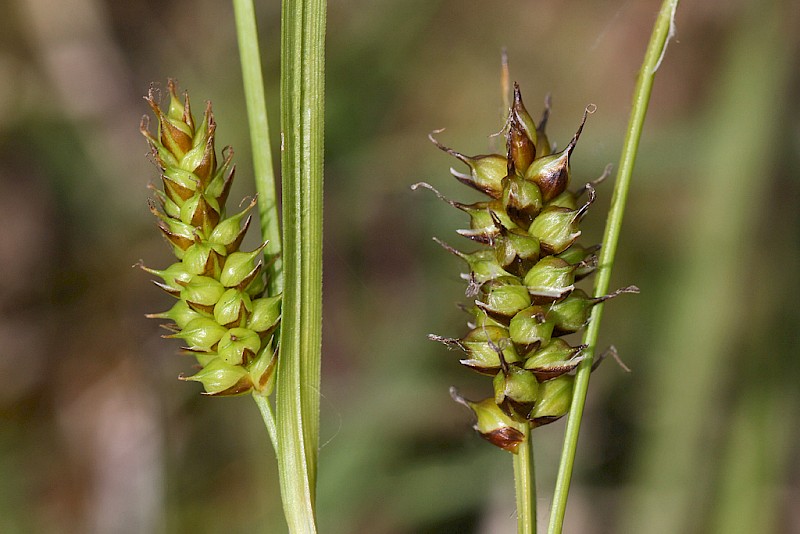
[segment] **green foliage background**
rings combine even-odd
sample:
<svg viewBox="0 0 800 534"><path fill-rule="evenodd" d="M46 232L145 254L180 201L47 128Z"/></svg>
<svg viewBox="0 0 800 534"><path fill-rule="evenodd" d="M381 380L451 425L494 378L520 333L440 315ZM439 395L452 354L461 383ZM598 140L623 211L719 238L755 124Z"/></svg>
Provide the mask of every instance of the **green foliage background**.
<svg viewBox="0 0 800 534"><path fill-rule="evenodd" d="M254 194L244 105L231 6L222 1L131 2L21 0L6 2L0 29L0 414L0 532L284 532L274 459L256 409L249 399L208 399L174 378L189 365L142 314L167 308L171 301L131 265L141 258L152 267L168 266L170 257L146 209L146 184L157 179L138 129L148 83L175 77L196 102L213 99L221 143L235 146L238 182L230 199ZM619 154L629 109L630 94L659 2L595 1L486 2L357 0L330 4L328 35L325 298L319 512L322 533L474 533L514 531L511 458L472 435L468 414L447 396L451 383L473 399L487 394L484 382L459 368L456 355L425 339L429 331L455 337L463 333L461 265L429 239L434 234L454 244L465 216L408 185L427 180L453 199L474 199L447 174L452 161L426 141L428 131L447 126L440 140L469 155L489 151L502 124L499 58L503 46L532 114L548 91L555 101L548 133L561 147L570 139L588 102L596 104L573 158L575 186L594 178ZM593 376L567 519L566 532L790 532L798 530L798 377L799 142L798 5L791 1L684 2L678 9L677 33L656 79L612 285L638 284L642 295L617 299L606 309L600 345L616 344L632 375L606 364ZM279 13L275 2L258 6L271 118L277 124ZM536 430L540 506L545 511L552 489L563 423ZM589 243L599 241L612 186L604 185L583 229Z"/></svg>

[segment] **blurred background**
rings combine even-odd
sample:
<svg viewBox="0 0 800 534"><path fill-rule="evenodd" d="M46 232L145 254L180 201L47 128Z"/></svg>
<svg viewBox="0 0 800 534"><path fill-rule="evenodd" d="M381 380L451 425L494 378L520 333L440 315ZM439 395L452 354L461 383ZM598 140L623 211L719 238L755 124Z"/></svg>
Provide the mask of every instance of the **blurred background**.
<svg viewBox="0 0 800 534"><path fill-rule="evenodd" d="M196 103L213 100L220 144L234 145L239 168L232 203L253 193L248 135L231 5L216 1L5 0L0 25L0 483L0 533L285 532L273 452L251 399L204 399L198 385L175 380L191 364L144 314L167 309L172 303L134 263L163 268L173 261L147 209L148 185L158 178L138 129L148 86L174 76ZM449 385L475 400L489 394L489 382L458 366L458 355L426 339L428 332L457 337L464 334L462 264L431 241L432 236L469 248L453 231L465 225L466 216L409 184L427 180L452 199L477 198L448 175L457 163L428 142L427 132L443 127L439 140L469 155L493 151L502 121L500 54L506 46L512 73L535 117L547 92L554 98L549 137L563 147L576 129L586 104L596 104L572 159L575 186L597 177L607 163L616 163L622 145L634 82L660 1L609 0L459 2L453 0L349 0L329 5L326 127L325 298L319 520L324 533L499 533L515 531L511 457L473 434L469 412L449 400ZM642 294L615 299L605 311L599 348L614 344L633 373L607 362L593 375L567 514L566 533L800 533L799 396L800 123L799 5L790 1L685 1L678 9L676 33L656 78L611 286L639 285ZM279 2L260 2L258 13L275 147L278 129ZM546 521L564 428L563 421L535 431L540 516ZM609 179L583 226L585 245L599 242L613 185Z"/></svg>

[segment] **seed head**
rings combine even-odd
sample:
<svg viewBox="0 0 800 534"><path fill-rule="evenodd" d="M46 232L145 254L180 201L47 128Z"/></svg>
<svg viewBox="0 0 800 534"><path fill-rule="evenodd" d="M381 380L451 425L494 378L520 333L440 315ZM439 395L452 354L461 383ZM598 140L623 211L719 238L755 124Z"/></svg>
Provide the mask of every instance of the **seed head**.
<svg viewBox="0 0 800 534"><path fill-rule="evenodd" d="M157 218L159 228L179 260L163 270L141 267L162 280L155 283L179 301L170 310L147 316L171 321L164 325L174 333L164 337L181 339L185 345L184 350L194 356L201 368L194 376L179 378L202 383L206 394L216 396L236 395L252 391L267 395L271 392L276 361L272 340L280 319L280 295L262 297L266 286L260 257L266 242L251 252L240 251L239 247L250 223L249 213L255 205L255 198L237 214L226 217L225 205L234 175L232 161L233 151L225 148L219 161L215 148L216 125L209 102L199 123L193 116L188 95L180 99L174 82L168 81L168 107L160 108L154 88L145 98L157 120L156 134L149 132L149 119L143 118L141 129L151 148L152 156L159 169L164 189L155 191L156 200L150 202L150 210Z"/></svg>
<svg viewBox="0 0 800 534"><path fill-rule="evenodd" d="M582 234L580 224L595 199L595 188L608 174L609 169L599 178L572 192L568 188L571 178L570 161L589 113L594 113L593 106L587 107L579 128L565 148L557 152L544 132L551 112L549 96L538 126L525 108L519 86L514 83L514 95L506 125L505 154L491 154L469 157L445 146L431 136L437 147L469 166L469 174L450 169L457 180L486 195L486 199L468 205L447 199L428 183L415 184L414 189L422 187L433 191L440 199L469 215L469 228L457 232L479 245L477 250L464 252L436 239L444 249L462 259L470 270L461 276L467 281L467 295L474 301L464 308L472 317L467 335L459 339L431 335L430 338L467 354L459 363L477 372L493 377L493 396L478 402L467 401L451 390L454 399L470 408L478 418L475 428L481 436L505 450L515 453L523 436L523 425L541 426L564 416L570 407L574 377L572 373L583 359L584 346L570 346L561 336L578 331L587 323L591 307L620 293L636 291L631 287L596 299L574 285L597 269L596 246L583 246L577 243Z"/></svg>

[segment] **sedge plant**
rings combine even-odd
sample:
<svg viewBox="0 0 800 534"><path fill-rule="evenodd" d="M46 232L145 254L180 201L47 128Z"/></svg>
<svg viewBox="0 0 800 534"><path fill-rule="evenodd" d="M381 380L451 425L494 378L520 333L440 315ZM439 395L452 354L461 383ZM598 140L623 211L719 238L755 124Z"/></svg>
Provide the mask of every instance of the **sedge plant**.
<svg viewBox="0 0 800 534"><path fill-rule="evenodd" d="M232 148L216 151L216 121L209 102L201 118L195 116L188 95L180 96L173 80L168 83L166 103L159 102L158 92L152 89L145 98L155 117L154 129L146 117L140 129L151 147L151 156L159 171L163 188L153 187L155 198L149 206L178 261L163 270L142 267L160 279L154 283L177 300L169 310L149 316L167 321L168 337L182 340L184 352L194 357L198 371L181 379L200 383L206 396L252 395L260 411L278 460L282 501L290 533L316 533L315 495L319 421L321 334L322 169L323 153L325 0L283 0L281 24L281 157L282 225L278 219L277 199L253 0L233 0L253 152L257 198L232 215L227 213L225 205L235 173ZM262 243L252 251L239 250L256 205L261 223Z"/></svg>
<svg viewBox="0 0 800 534"><path fill-rule="evenodd" d="M284 511L290 532L316 532L315 494L319 435L319 400L321 332L322 170L323 139L325 0L284 0L282 7L281 86L281 160L282 224L278 223L277 197L252 0L233 0L253 150L257 198L234 214L227 214L225 206L234 174L232 149L217 153L215 120L209 103L201 118L195 117L187 94L181 98L173 81L168 84L168 102L160 103L153 89L146 98L157 123L153 132L146 119L141 126L163 181L150 208L178 261L163 270L144 268L160 279L156 284L177 300L169 310L150 316L167 321L168 337L180 339L199 369L183 380L199 382L208 396L252 395L262 415L278 461ZM571 413L551 522L551 532L560 532L580 416L594 356L601 303L619 294L638 291L632 286L605 295L632 165L653 75L661 56L677 1L665 1L637 88L634 113L602 247L579 245L580 223L596 197L595 187L607 175L570 191L570 161L591 108L587 109L573 139L558 152L545 133L550 103L537 123L527 111L516 83L506 126L506 153L467 157L433 140L436 145L468 166L469 172L452 171L457 180L486 195L486 200L472 204L446 201L470 216L470 228L458 232L483 247L468 254L440 241L443 247L468 263L467 294L473 302L465 308L472 316L469 333L460 338L431 337L463 351L462 365L492 378L493 396L472 402L451 389L452 397L475 412L477 432L491 443L514 454L519 532L534 532L536 521L532 430ZM239 250L257 205L263 241L252 251ZM600 272L592 296L574 285L595 272ZM589 323L583 344L570 345L563 337L582 330Z"/></svg>
<svg viewBox="0 0 800 534"><path fill-rule="evenodd" d="M619 167L603 242L599 245L580 245L581 221L596 198L596 186L606 177L608 170L599 178L571 191L570 161L589 113L595 112L593 106L587 107L581 123L571 141L558 151L544 132L551 112L548 100L540 120L535 121L524 106L520 88L516 83L504 128L506 153L468 156L447 147L431 136L432 143L467 166L467 172L450 169L455 179L486 196L483 201L467 204L444 198L432 185L422 182L411 187L431 189L442 200L469 215L469 227L457 232L480 246L468 253L436 239L446 250L463 260L469 269L465 274L469 331L461 338L429 337L463 353L460 364L491 379L492 396L478 401L467 400L451 387L451 396L473 412L476 432L483 438L514 456L518 533L525 534L536 532L536 494L532 431L569 414L548 532L554 534L562 531L569 485L590 373L603 358L594 358L603 302L622 293L639 292L634 285L607 294L624 209L653 80L671 35L678 0L665 0L656 22L635 89L631 117ZM576 283L591 274L597 274L592 295L576 287ZM582 344L571 345L562 337L585 329Z"/></svg>

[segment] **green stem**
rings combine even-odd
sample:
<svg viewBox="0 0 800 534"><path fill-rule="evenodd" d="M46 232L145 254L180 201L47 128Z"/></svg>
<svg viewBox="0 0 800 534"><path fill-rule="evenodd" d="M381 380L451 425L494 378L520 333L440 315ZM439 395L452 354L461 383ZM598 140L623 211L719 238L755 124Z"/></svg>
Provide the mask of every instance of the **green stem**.
<svg viewBox="0 0 800 534"><path fill-rule="evenodd" d="M263 253L266 257L270 295L278 295L282 289L282 277L280 229L277 206L276 183L273 167L267 110L254 7L252 0L233 0L235 18L251 142L256 190L258 194L258 208L263 239L269 241Z"/></svg>
<svg viewBox="0 0 800 534"><path fill-rule="evenodd" d="M278 216L276 187L271 149L268 119L254 7L252 0L233 0L236 27L242 70L243 82L253 158L254 180L258 196L258 207L262 239L269 241L264 251L267 262L269 293L273 295L281 293L282 287L280 226ZM253 397L259 409L275 453L279 456L276 425L272 406L268 398L254 393Z"/></svg>
<svg viewBox="0 0 800 534"><path fill-rule="evenodd" d="M294 533L316 533L315 502L319 424L322 300L322 207L323 157L325 0L284 0L282 8L281 95L284 293L276 387L277 428L279 449L279 472L284 509L290 531Z"/></svg>
<svg viewBox="0 0 800 534"><path fill-rule="evenodd" d="M634 90L632 110L622 152L598 263L598 269L594 287L594 295L602 295L607 293L634 165L655 75L662 59L673 30L674 18L679 0L663 0ZM593 308L583 343L588 345L585 358L578 368L572 402L568 418L548 529L548 534L556 534L562 531L571 477L573 469L580 427L599 330L603 304L598 304Z"/></svg>
<svg viewBox="0 0 800 534"><path fill-rule="evenodd" d="M258 407L267 430L276 455L279 456L279 446L277 440L277 433L274 413L269 398L262 395L253 393L253 397Z"/></svg>
<svg viewBox="0 0 800 534"><path fill-rule="evenodd" d="M532 435L530 425L524 425L524 437L514 458L514 468L517 514L518 534L534 534L536 530L536 489Z"/></svg>
<svg viewBox="0 0 800 534"><path fill-rule="evenodd" d="M759 525L752 532L780 532L769 527L774 508L763 506L762 489L772 493L786 483L775 479L764 481L764 486L741 483L725 461L725 451L738 432L735 416L738 403L754 394L753 385L785 401L790 400L767 375L781 360L783 346L795 357L796 350L774 335L779 311L767 296L772 290L783 295L796 295L779 274L783 265L796 262L796 246L787 257L776 251L767 262L753 249L766 250L763 239L785 238L773 212L783 211L774 192L785 152L787 111L794 103L793 82L796 70L792 63L796 50L792 17L797 3L774 1L742 4L714 69L713 88L706 97L709 111L697 117L702 133L702 150L685 158L677 172L685 175L671 187L691 192L691 209L681 215L679 260L662 274L676 290L664 295L652 320L658 327L648 344L648 358L637 380L646 396L634 400L647 417L637 434L637 450L631 455L627 498L621 511L618 532L674 533L696 531L699 524L704 532L745 533L748 525ZM763 405L746 409L761 420L745 432L765 446L780 447L781 439L772 425L792 416L763 401ZM731 494L723 488L729 481L749 506L725 504L723 510L714 507ZM766 474L779 459L779 448L765 451L759 469ZM735 530L717 531L714 516L727 510L735 514L718 524L724 528L729 520L738 524ZM756 321L765 308L776 315L770 319L771 331ZM733 455L730 460L742 468L751 460ZM780 368L779 376L790 376L795 369ZM686 335L697 331L687 351ZM753 509L755 517L746 516Z"/></svg>

